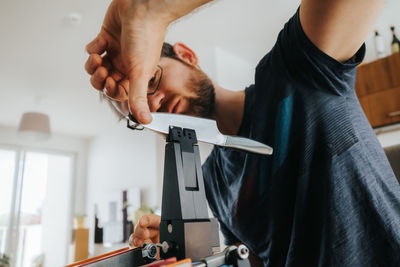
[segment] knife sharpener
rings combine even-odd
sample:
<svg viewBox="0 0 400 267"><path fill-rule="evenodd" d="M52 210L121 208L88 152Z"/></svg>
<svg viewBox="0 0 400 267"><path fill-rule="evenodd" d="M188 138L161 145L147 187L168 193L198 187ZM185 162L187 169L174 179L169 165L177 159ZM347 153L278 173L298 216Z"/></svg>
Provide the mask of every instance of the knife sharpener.
<svg viewBox="0 0 400 267"><path fill-rule="evenodd" d="M219 248L219 229L217 220L208 216L208 212L199 151L196 134L194 130L170 126L166 141L163 186L161 222L159 227L160 235L160 259L175 257L179 260L191 258L193 267L218 267L222 265L231 265L235 267L251 267L248 259L249 251L245 245L227 247L224 251L213 255L215 248ZM108 256L101 260L95 260L91 263L78 266L103 267L109 266L128 267L138 267L150 263L156 259L157 249L155 244L144 244L140 247L112 256Z"/></svg>
<svg viewBox="0 0 400 267"><path fill-rule="evenodd" d="M161 257L166 258L174 256L179 259L190 258L195 261L213 254L213 247L219 247L218 222L214 219L210 219L208 213L199 150L195 131L190 129L183 129L179 127L170 127L166 140L163 187L161 219L160 228L160 243L165 241L168 245L168 251L161 251Z"/></svg>

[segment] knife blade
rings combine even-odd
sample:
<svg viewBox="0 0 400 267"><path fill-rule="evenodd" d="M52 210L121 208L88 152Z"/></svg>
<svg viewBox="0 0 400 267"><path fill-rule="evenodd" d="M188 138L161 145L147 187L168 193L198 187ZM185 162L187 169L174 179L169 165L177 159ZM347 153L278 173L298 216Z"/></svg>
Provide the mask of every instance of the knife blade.
<svg viewBox="0 0 400 267"><path fill-rule="evenodd" d="M153 119L151 123L142 126L144 127L160 133L168 134L170 126L175 126L195 130L198 141L226 147L234 148L260 154L271 155L273 151L271 147L256 141L246 138L234 136L223 135L218 128L215 120L207 119L179 114L163 113L158 112L156 113L151 113Z"/></svg>
<svg viewBox="0 0 400 267"><path fill-rule="evenodd" d="M142 124L143 127L153 131L167 135L169 131L170 126L173 126L195 130L198 141L225 147L233 148L259 154L270 155L274 152L271 147L257 141L242 137L226 135L223 135L218 128L215 120L196 117L186 115L156 112L157 113L151 113L153 119L151 123L147 124ZM108 98L115 110L131 122L137 125L139 124L134 121L132 117L129 113L129 109L127 107L127 103L118 102Z"/></svg>

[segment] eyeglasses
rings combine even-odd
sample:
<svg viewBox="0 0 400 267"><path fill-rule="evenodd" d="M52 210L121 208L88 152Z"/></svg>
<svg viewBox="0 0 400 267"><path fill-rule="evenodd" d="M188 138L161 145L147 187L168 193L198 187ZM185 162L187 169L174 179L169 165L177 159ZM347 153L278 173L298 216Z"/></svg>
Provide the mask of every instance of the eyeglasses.
<svg viewBox="0 0 400 267"><path fill-rule="evenodd" d="M108 96L104 93L103 92L104 97L109 101L111 105L120 116L126 119L127 119L127 124L128 128L138 130L142 130L143 128L140 124L136 122L135 118L130 114L128 101L117 101ZM163 71L162 67L158 65L157 66L156 71L150 80L148 84L148 86L147 95L151 95L155 94L158 89L161 82Z"/></svg>
<svg viewBox="0 0 400 267"><path fill-rule="evenodd" d="M150 80L148 84L148 86L147 95L151 95L155 94L158 89L161 82L163 71L162 67L159 65L157 65L156 71Z"/></svg>

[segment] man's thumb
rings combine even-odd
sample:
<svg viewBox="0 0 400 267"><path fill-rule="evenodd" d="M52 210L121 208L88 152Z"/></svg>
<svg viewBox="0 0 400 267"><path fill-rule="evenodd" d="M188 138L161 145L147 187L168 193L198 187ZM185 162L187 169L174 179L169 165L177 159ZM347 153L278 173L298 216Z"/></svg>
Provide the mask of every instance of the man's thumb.
<svg viewBox="0 0 400 267"><path fill-rule="evenodd" d="M129 76L129 105L130 111L133 117L137 119L139 123L146 124L150 123L152 120L148 104L147 95L147 87L148 83L145 77L142 76L140 77L134 73L131 72Z"/></svg>

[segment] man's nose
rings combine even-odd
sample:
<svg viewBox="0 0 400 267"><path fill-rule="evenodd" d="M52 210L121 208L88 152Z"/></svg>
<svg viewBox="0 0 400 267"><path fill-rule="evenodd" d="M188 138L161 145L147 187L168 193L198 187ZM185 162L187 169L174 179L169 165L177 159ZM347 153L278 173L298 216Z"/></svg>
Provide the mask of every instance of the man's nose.
<svg viewBox="0 0 400 267"><path fill-rule="evenodd" d="M148 105L149 103L150 112L156 112L160 109L162 105L165 100L165 94L161 91L157 91L155 94L151 95L148 96Z"/></svg>

